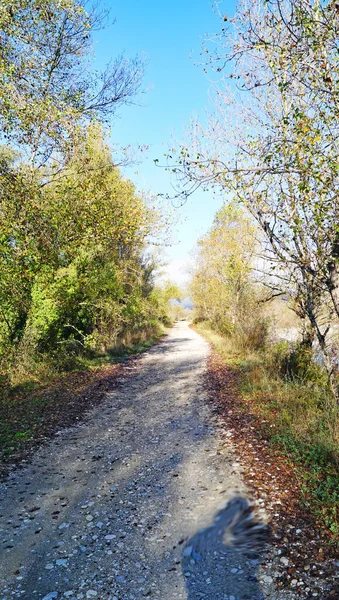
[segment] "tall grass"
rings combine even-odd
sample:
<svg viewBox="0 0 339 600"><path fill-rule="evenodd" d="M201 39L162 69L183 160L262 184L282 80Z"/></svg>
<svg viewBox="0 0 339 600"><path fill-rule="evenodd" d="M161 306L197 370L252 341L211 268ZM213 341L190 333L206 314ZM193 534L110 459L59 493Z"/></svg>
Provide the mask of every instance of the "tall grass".
<svg viewBox="0 0 339 600"><path fill-rule="evenodd" d="M264 434L272 445L279 448L280 452L293 460L300 472L303 482L303 501L335 535L339 535L339 411L329 388L326 374L320 365L314 362L311 351L300 346L281 342L275 345L271 344L260 350L255 350L251 344L247 347L243 344L239 345L236 338L224 337L212 330L206 322L195 325L197 330L209 340L226 363L233 365L240 371L240 397L246 404L247 408L262 418Z"/></svg>

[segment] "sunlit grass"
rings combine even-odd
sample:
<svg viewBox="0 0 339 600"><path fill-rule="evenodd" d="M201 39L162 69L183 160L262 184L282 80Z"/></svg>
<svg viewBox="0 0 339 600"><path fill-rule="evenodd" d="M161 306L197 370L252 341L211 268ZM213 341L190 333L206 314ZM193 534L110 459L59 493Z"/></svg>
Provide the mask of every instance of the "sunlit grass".
<svg viewBox="0 0 339 600"><path fill-rule="evenodd" d="M54 370L43 369L40 373L40 377L24 379L24 373L22 373L23 378L18 385L10 385L5 380L0 388L0 456L8 457L19 450L24 451L26 445L31 443L33 439L37 438L46 418L50 417L52 412L60 414L56 417L61 427L64 407L69 403L71 405L77 392L77 388L86 387L106 376L108 372L101 368L120 363L132 356L137 355L148 349L161 338L165 331L164 327L159 327L153 330L141 331L135 336L129 335L119 340L119 344L111 348L109 352L90 356L79 356L70 370L58 373Z"/></svg>
<svg viewBox="0 0 339 600"><path fill-rule="evenodd" d="M339 411L328 388L326 375L319 365L312 364L297 374L284 375L283 366L287 349L286 344L279 344L259 353L239 351L232 338L226 338L214 332L206 323L193 325L214 347L225 363L237 369L239 373L239 398L240 408L245 407L263 420L262 433L273 448L278 448L281 453L293 461L301 477L303 494L302 502L315 513L318 517L335 535L339 537L339 517L338 513L339 499Z"/></svg>

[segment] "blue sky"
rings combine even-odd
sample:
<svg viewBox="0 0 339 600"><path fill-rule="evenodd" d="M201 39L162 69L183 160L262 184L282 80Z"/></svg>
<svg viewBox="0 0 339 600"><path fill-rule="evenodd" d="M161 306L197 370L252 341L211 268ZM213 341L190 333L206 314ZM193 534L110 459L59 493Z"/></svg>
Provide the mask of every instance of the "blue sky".
<svg viewBox="0 0 339 600"><path fill-rule="evenodd" d="M208 105L208 92L210 85L201 67L196 65L194 59L198 60L204 34L218 31L220 27L219 17L213 12L211 0L172 0L168 2L152 0L109 0L107 4L117 21L113 26L96 34L95 47L96 58L95 66L101 68L112 58L123 52L128 56L144 53L147 57L147 65L144 83L148 91L141 99L141 105L124 107L113 124L112 139L120 144L135 147L142 145L148 146L148 151L142 154L141 162L125 169L125 175L134 181L138 188L149 190L156 194L172 192L169 173L154 165L154 158L161 159L170 147L172 135L181 140L185 125L188 125L191 117L202 114ZM190 252L197 240L210 226L215 213L223 201L208 193L197 192L179 212L180 222L173 237L175 243L167 251L169 265L168 274L180 284L185 277L185 266ZM229 16L234 10L235 0L225 0L222 7Z"/></svg>

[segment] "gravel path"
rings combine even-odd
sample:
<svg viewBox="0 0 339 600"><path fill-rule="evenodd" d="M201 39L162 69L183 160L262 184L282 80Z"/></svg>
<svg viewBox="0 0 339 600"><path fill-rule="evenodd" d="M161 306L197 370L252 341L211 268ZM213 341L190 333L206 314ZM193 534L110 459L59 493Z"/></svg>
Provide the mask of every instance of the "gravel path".
<svg viewBox="0 0 339 600"><path fill-rule="evenodd" d="M135 600L149 597L154 600L226 600L275 598L270 577L261 572L259 559L234 550L225 544L223 534L234 513L234 504L226 504L235 495L247 497L232 447L223 445L202 387L202 377L208 352L208 344L185 323L179 323L162 342L142 356L130 377L124 379L99 407L92 411L84 424L63 431L37 453L29 466L13 474L0 490L0 528L1 532L0 599L49 600L67 598L109 600Z"/></svg>

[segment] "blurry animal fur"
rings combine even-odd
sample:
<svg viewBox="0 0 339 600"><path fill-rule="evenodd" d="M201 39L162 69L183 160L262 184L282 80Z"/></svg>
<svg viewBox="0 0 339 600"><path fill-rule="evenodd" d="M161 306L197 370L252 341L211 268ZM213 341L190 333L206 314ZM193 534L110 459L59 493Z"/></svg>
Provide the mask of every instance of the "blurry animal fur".
<svg viewBox="0 0 339 600"><path fill-rule="evenodd" d="M254 512L254 508L241 498L236 498L229 504L236 505L237 509L236 513L227 527L224 534L223 539L225 544L239 551L263 551L269 542L270 536L270 527L265 523L258 521Z"/></svg>

